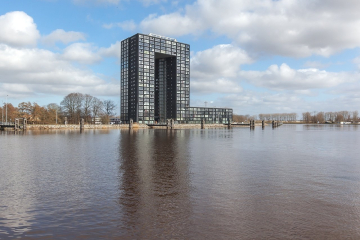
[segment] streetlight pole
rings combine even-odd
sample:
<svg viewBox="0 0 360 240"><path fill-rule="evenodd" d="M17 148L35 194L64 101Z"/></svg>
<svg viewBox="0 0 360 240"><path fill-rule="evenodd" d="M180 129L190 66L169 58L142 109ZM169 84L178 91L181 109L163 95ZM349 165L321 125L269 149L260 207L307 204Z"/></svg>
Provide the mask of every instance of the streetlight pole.
<svg viewBox="0 0 360 240"><path fill-rule="evenodd" d="M6 97L6 126L7 124L7 100L8 94Z"/></svg>

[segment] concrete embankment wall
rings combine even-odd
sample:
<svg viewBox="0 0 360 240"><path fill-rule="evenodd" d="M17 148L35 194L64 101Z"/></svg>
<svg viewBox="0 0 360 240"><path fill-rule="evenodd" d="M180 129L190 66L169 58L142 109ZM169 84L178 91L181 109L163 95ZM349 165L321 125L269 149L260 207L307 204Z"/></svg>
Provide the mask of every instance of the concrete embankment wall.
<svg viewBox="0 0 360 240"><path fill-rule="evenodd" d="M34 130L55 129L80 129L80 125L71 124L63 125L65 124L51 125L32 125L30 124L26 126L28 130ZM84 128L85 129L128 129L130 125L126 124L121 124L119 125L115 124L111 125L106 124L98 125L86 125L85 123ZM148 126L144 124L134 124L133 128L148 128Z"/></svg>
<svg viewBox="0 0 360 240"><path fill-rule="evenodd" d="M80 131L80 125L76 124L71 124L63 125L65 124L51 125L34 125L30 124L26 126L28 130L44 130L49 129L47 130L55 129L53 130L60 129L79 129ZM101 125L84 125L84 129L129 129L129 125L128 124L112 125L103 124ZM201 128L201 124L175 124L173 129L199 129ZM156 127L150 127L144 124L136 124L136 122L133 126L133 129L146 129L150 128L157 129L165 129L168 128L164 126L160 127L154 126ZM205 128L226 128L227 126L228 125L220 124L205 124ZM249 127L247 126L235 126L238 127Z"/></svg>

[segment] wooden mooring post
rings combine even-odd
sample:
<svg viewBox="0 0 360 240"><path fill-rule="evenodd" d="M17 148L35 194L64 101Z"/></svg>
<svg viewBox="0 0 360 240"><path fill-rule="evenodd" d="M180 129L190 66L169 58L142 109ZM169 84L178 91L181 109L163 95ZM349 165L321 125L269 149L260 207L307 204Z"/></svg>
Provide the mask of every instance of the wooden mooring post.
<svg viewBox="0 0 360 240"><path fill-rule="evenodd" d="M228 117L228 129L231 129L231 121Z"/></svg>
<svg viewBox="0 0 360 240"><path fill-rule="evenodd" d="M19 130L20 128L19 122L19 118L15 118L15 128L14 126L15 131Z"/></svg>
<svg viewBox="0 0 360 240"><path fill-rule="evenodd" d="M250 129L254 129L255 127L255 120L250 120Z"/></svg>
<svg viewBox="0 0 360 240"><path fill-rule="evenodd" d="M130 118L129 125L129 129L133 129L133 120L134 119Z"/></svg>
<svg viewBox="0 0 360 240"><path fill-rule="evenodd" d="M263 119L262 121L262 129L264 129L265 125L265 121Z"/></svg>
<svg viewBox="0 0 360 240"><path fill-rule="evenodd" d="M201 129L205 129L205 121L202 117L201 122Z"/></svg>
<svg viewBox="0 0 360 240"><path fill-rule="evenodd" d="M80 123L80 131L81 133L84 129L84 120L85 119L81 118Z"/></svg>
<svg viewBox="0 0 360 240"><path fill-rule="evenodd" d="M174 119L167 119L167 126L166 124L167 128L168 129L173 129L175 125L175 123Z"/></svg>
<svg viewBox="0 0 360 240"><path fill-rule="evenodd" d="M27 128L27 119L25 118L23 118L23 130L25 131Z"/></svg>
<svg viewBox="0 0 360 240"><path fill-rule="evenodd" d="M276 121L272 121L272 127L275 128L281 126L283 123L284 122Z"/></svg>

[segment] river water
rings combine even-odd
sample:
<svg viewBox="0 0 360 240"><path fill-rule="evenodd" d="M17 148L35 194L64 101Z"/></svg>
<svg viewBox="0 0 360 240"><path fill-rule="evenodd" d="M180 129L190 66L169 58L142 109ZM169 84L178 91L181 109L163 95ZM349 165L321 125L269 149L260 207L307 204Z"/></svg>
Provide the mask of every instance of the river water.
<svg viewBox="0 0 360 240"><path fill-rule="evenodd" d="M29 131L23 134L0 132L0 239L97 239L101 238L112 239L360 239L360 127L354 126L319 125L284 125L275 129L267 127L263 130L257 126L252 132L247 128L191 130L87 130L80 134L77 130Z"/></svg>

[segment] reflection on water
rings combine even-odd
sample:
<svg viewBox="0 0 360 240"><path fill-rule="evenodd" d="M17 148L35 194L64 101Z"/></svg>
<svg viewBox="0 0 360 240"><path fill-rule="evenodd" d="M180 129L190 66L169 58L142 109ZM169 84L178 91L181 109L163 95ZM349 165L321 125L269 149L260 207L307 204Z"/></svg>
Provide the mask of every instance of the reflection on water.
<svg viewBox="0 0 360 240"><path fill-rule="evenodd" d="M265 127L251 131L247 128L191 130L86 130L82 132L61 130L51 131L28 131L24 133L0 132L0 239L28 238L35 239L47 238L173 239L358 239L360 235L360 163L358 159L359 131L358 126L314 125L284 125L278 128Z"/></svg>
<svg viewBox="0 0 360 240"><path fill-rule="evenodd" d="M189 132L185 131L170 131L162 130L156 131L140 130L138 131L131 131L127 134L122 134L120 148L121 164L119 173L121 181L119 203L122 207L123 217L123 222L126 227L126 236L136 239L167 239L171 238L182 239L186 238L189 227L189 217L191 213L191 208L189 196L189 161L188 144Z"/></svg>

